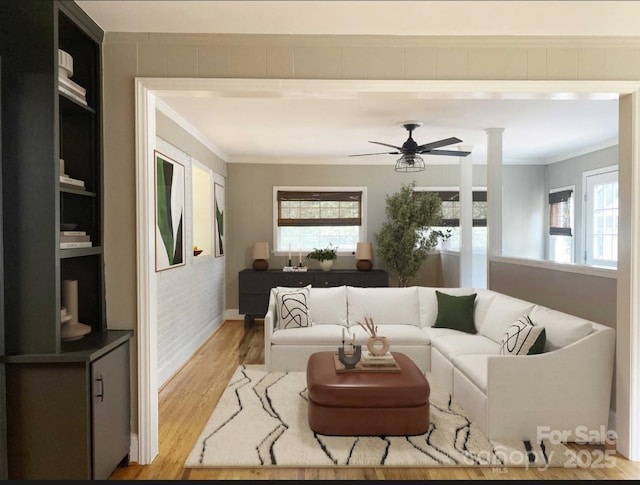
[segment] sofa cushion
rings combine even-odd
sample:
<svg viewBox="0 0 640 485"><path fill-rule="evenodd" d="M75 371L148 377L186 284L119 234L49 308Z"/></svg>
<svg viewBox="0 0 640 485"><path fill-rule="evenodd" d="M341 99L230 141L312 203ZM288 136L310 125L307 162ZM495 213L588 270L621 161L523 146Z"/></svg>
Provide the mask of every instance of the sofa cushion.
<svg viewBox="0 0 640 485"><path fill-rule="evenodd" d="M478 333L491 339L497 343L501 342L503 336L511 324L523 315L530 314L535 304L509 296L501 294L496 294L495 298L491 301L490 305L483 320L477 323Z"/></svg>
<svg viewBox="0 0 640 485"><path fill-rule="evenodd" d="M380 337L387 337L390 345L390 350L393 351L395 345L402 345L429 346L430 342L429 336L420 328L413 325L379 325L377 332ZM353 325L349 327L349 332L356 335L356 345L366 345L370 335L362 328L358 325Z"/></svg>
<svg viewBox="0 0 640 485"><path fill-rule="evenodd" d="M376 325L389 324L408 324L420 327L420 320L417 287L402 287L398 288L388 287L377 288L373 287L362 288L347 286L347 306L349 327L358 326L358 322L364 323L366 317L371 318Z"/></svg>
<svg viewBox="0 0 640 485"><path fill-rule="evenodd" d="M275 330L270 338L273 345L294 346L309 346L313 347L327 345L335 346L336 353L342 341L342 331L345 326L325 324L327 325L316 325L306 328L294 328L282 330Z"/></svg>
<svg viewBox="0 0 640 485"><path fill-rule="evenodd" d="M280 287L275 289L277 322L277 329L304 328L312 326L312 319L309 311L310 291L311 285L301 288L288 288Z"/></svg>
<svg viewBox="0 0 640 485"><path fill-rule="evenodd" d="M459 331L451 329L445 328L426 327L421 329L423 333L427 335L430 340L444 336L457 335L462 334Z"/></svg>
<svg viewBox="0 0 640 485"><path fill-rule="evenodd" d="M499 349L499 344L488 338L478 334L474 335L459 332L455 335L441 336L431 340L432 347L436 349L447 359L455 364L455 358L461 355L474 354L479 354L498 355Z"/></svg>
<svg viewBox="0 0 640 485"><path fill-rule="evenodd" d="M314 325L323 324L334 324L347 325L347 297L346 286L337 286L339 287L319 288L313 287L310 291L310 301L309 306L312 319Z"/></svg>
<svg viewBox="0 0 640 485"><path fill-rule="evenodd" d="M472 334L477 333L474 323L474 305L476 297L476 293L462 296L455 296L446 294L436 290L438 313L433 328L449 328Z"/></svg>
<svg viewBox="0 0 640 485"><path fill-rule="evenodd" d="M523 355L538 354L543 352L546 339L545 336L545 327L534 324L528 315L524 315L512 324L505 333L500 344L499 354L504 355Z"/></svg>
<svg viewBox="0 0 640 485"><path fill-rule="evenodd" d="M532 320L538 325L545 327L546 338L545 351L550 351L564 347L588 335L594 330L591 322L582 318L540 306L535 306L530 315Z"/></svg>
<svg viewBox="0 0 640 485"><path fill-rule="evenodd" d="M421 327L429 327L433 326L436 320L438 312L438 304L436 294L436 290L451 295L458 296L469 295L475 293L474 288L446 288L426 287L418 286L418 295L420 314Z"/></svg>

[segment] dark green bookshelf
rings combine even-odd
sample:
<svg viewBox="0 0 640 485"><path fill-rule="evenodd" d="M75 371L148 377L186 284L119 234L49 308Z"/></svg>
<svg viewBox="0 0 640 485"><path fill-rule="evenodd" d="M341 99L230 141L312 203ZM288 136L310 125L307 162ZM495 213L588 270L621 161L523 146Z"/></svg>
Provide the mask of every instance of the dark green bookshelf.
<svg viewBox="0 0 640 485"><path fill-rule="evenodd" d="M105 302L103 235L102 51L103 31L72 1L21 0L0 2L0 55L2 59L2 114L5 121L2 133L2 239L4 247L4 355L2 359L6 375L8 479L106 479L117 465L128 463L130 440L130 369L129 362L131 330L109 330ZM75 341L61 341L62 280L78 280L78 320L92 328L90 333ZM71 80L86 89L86 103L58 90L58 48L73 56L73 73ZM60 249L61 224L74 224L90 236L92 248ZM64 159L64 174L84 182L84 187L68 187L60 184L60 159Z"/></svg>

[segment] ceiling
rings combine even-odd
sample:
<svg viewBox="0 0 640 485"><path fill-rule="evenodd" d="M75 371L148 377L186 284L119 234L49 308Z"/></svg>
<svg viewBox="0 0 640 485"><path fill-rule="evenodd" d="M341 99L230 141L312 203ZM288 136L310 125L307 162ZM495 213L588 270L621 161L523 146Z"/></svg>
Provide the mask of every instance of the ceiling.
<svg viewBox="0 0 640 485"><path fill-rule="evenodd" d="M470 150L474 163L486 163L486 128L503 127L503 159L505 163L550 163L617 143L618 107L616 97L562 96L556 99L484 99L480 96L437 96L414 99L383 96L353 97L302 96L294 97L196 96L191 92L175 92L161 100L173 111L208 139L229 163L321 163L394 164L397 156L348 157L352 154L381 152L385 149L368 141L400 145L408 138L402 122L414 119L424 124L414 132L414 139L420 144L455 136L463 143L442 148ZM541 35L640 36L640 2L632 1L508 1L327 1L159 1L77 0L78 4L107 32L142 32L367 35ZM426 163L455 163L456 157L426 157ZM405 22L407 18L430 19L424 22Z"/></svg>

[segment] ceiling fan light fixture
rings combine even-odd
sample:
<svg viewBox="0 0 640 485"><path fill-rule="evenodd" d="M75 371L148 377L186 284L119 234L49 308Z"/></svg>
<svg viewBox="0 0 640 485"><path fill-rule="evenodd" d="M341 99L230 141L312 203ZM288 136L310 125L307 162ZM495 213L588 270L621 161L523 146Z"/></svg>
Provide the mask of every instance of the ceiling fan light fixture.
<svg viewBox="0 0 640 485"><path fill-rule="evenodd" d="M404 154L396 161L395 172L420 172L425 170L425 164L423 159L420 155L416 154Z"/></svg>

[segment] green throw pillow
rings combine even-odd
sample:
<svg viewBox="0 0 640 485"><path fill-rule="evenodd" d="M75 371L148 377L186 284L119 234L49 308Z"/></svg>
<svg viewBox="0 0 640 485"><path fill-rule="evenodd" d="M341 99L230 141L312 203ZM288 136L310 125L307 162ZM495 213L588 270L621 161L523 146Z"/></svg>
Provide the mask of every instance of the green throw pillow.
<svg viewBox="0 0 640 485"><path fill-rule="evenodd" d="M438 312L434 328L448 328L472 334L477 334L474 322L474 306L476 294L461 296L455 296L446 294L436 290L436 294L438 303Z"/></svg>

